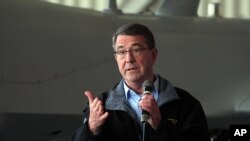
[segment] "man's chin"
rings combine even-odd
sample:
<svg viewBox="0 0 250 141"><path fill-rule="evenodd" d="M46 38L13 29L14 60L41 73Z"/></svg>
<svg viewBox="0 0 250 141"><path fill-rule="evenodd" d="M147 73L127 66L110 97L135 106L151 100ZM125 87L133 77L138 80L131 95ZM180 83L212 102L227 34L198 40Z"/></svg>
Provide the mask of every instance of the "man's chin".
<svg viewBox="0 0 250 141"><path fill-rule="evenodd" d="M140 76L136 75L129 75L131 76L126 76L126 80L130 82L137 83L135 82L140 82L141 78Z"/></svg>

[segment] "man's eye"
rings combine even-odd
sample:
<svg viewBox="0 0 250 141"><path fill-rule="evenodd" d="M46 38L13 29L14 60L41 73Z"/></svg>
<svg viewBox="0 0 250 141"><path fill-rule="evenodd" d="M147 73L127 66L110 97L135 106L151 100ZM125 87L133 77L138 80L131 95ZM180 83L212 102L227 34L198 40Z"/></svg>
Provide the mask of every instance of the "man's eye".
<svg viewBox="0 0 250 141"><path fill-rule="evenodd" d="M131 51L136 52L140 52L142 50L138 48L139 49L134 49Z"/></svg>
<svg viewBox="0 0 250 141"><path fill-rule="evenodd" d="M117 54L121 54L121 55L126 53L126 51L117 51Z"/></svg>

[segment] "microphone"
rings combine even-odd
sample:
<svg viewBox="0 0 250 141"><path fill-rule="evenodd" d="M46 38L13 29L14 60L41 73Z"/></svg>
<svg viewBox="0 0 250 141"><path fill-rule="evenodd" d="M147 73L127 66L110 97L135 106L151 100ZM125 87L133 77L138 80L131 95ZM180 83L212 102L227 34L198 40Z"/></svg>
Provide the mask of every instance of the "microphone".
<svg viewBox="0 0 250 141"><path fill-rule="evenodd" d="M143 95L148 94L150 95L153 90L154 86L153 82L150 80L145 80L142 85L144 93L143 91ZM142 109L141 122L143 123L147 122L150 116L150 115L147 111Z"/></svg>

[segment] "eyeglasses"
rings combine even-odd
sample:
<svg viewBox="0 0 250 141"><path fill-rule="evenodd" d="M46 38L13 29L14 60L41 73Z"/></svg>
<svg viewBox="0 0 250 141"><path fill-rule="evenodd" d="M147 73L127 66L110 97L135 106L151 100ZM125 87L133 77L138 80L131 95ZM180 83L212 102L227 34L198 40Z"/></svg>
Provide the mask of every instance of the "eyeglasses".
<svg viewBox="0 0 250 141"><path fill-rule="evenodd" d="M123 58L125 57L127 52L131 52L134 57L136 57L140 55L141 55L144 50L148 49L150 48L145 48L139 47L141 48L133 48L127 51L128 50L121 50L115 51L115 54L118 56L116 57Z"/></svg>

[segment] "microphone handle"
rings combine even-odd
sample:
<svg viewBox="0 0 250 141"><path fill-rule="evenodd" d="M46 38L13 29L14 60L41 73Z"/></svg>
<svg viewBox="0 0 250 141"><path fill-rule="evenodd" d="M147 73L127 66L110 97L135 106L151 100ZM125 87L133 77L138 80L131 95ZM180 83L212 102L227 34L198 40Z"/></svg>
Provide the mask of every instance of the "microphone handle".
<svg viewBox="0 0 250 141"><path fill-rule="evenodd" d="M142 109L141 122L143 123L147 122L150 116L149 112L145 111L147 110ZM144 95L149 94L150 96L150 91L146 91L145 90Z"/></svg>
<svg viewBox="0 0 250 141"><path fill-rule="evenodd" d="M146 110L142 110L141 121L143 123L148 121L149 117L150 117L148 112Z"/></svg>

